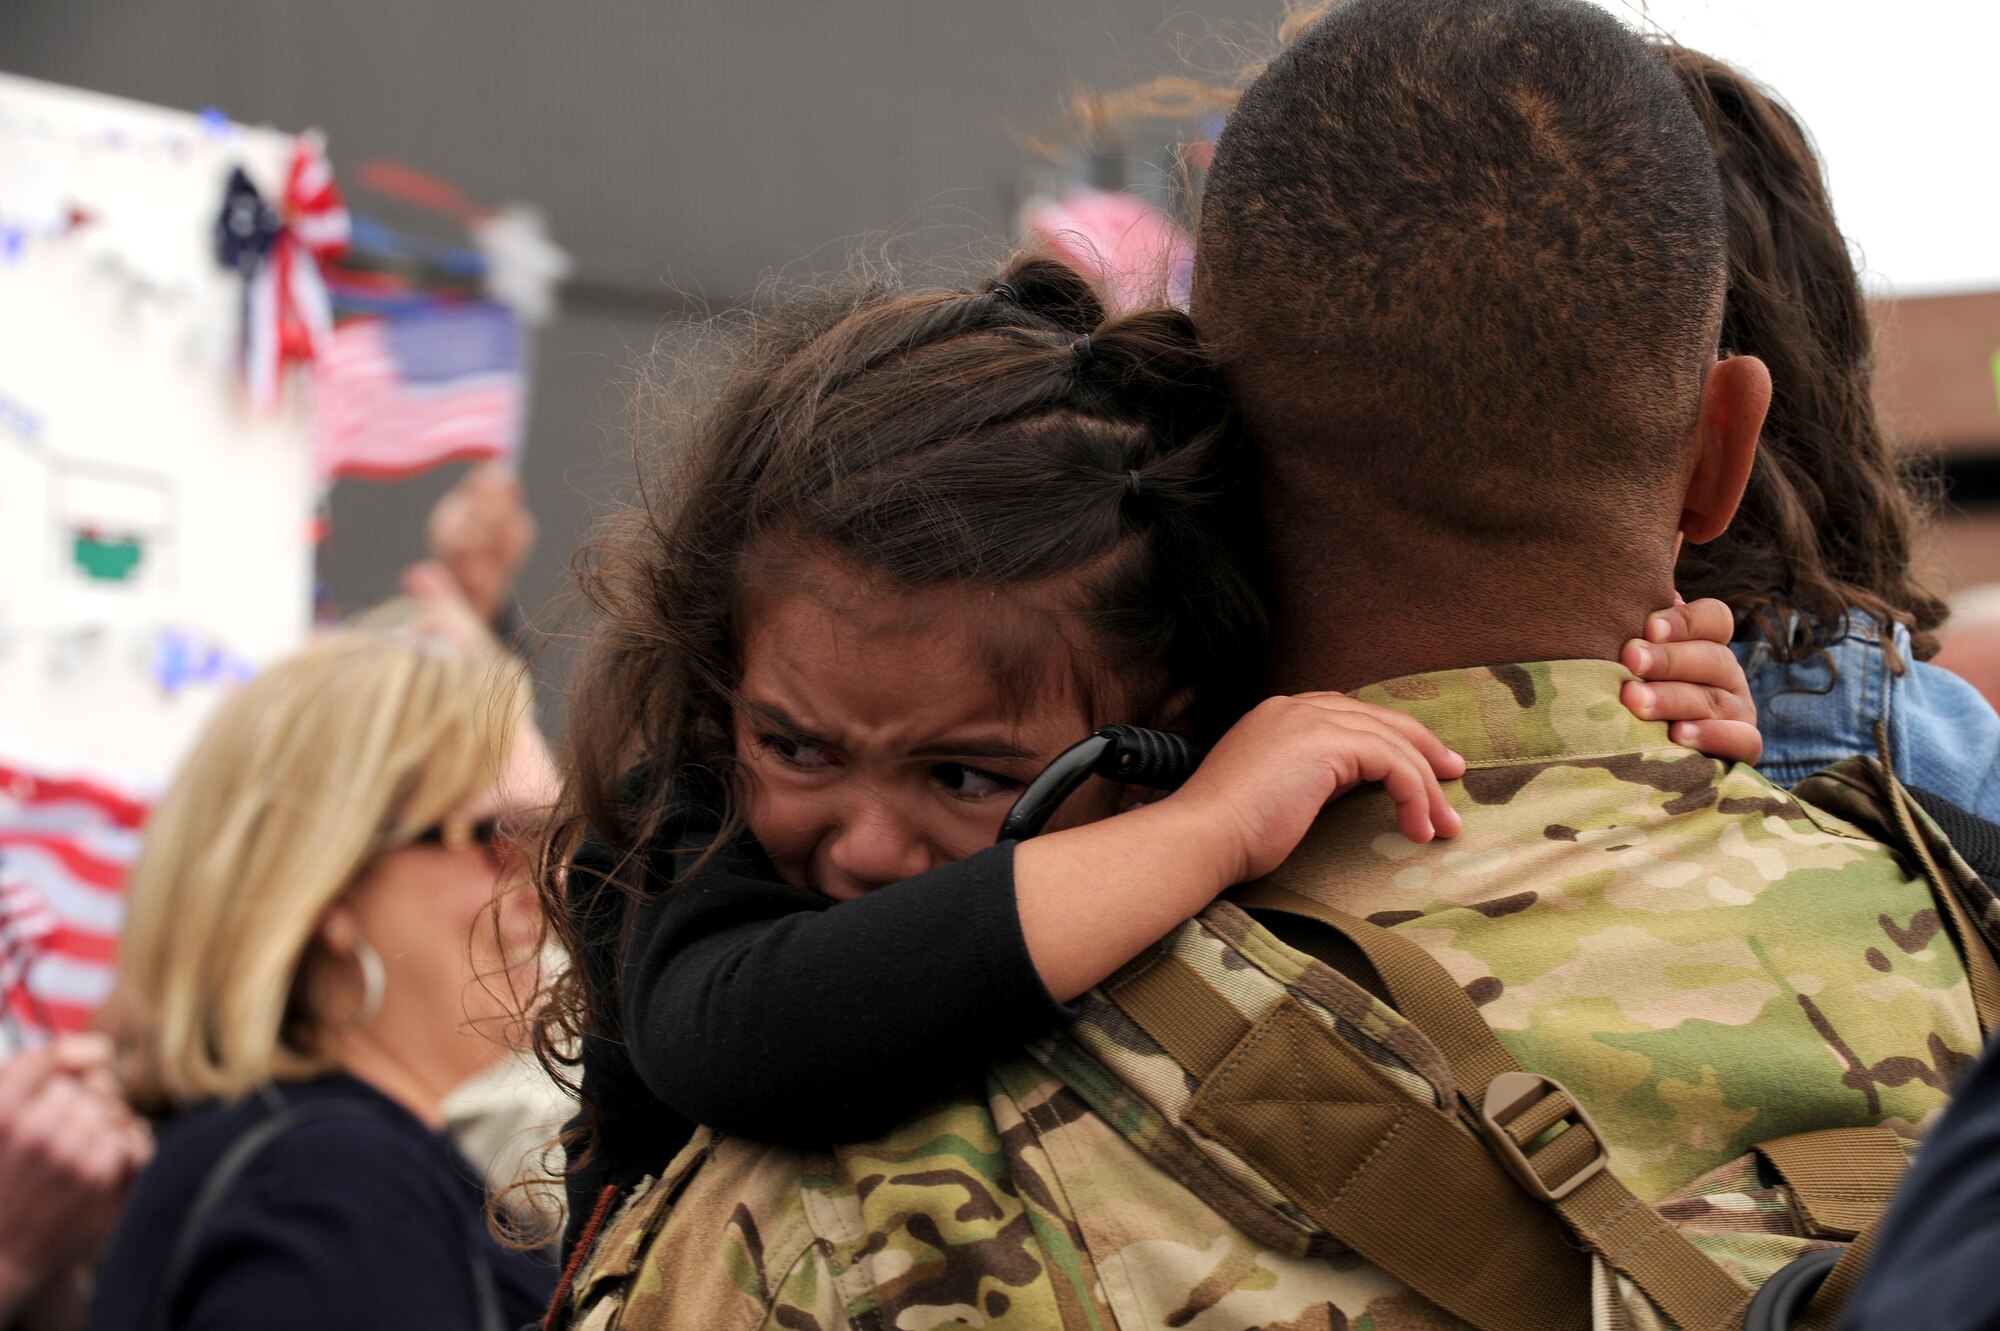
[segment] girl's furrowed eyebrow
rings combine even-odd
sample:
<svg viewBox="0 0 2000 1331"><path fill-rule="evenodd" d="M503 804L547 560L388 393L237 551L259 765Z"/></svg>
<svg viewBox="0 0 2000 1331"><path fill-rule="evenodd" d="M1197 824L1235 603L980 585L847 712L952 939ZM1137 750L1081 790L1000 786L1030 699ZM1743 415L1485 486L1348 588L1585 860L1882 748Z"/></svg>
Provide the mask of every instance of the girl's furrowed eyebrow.
<svg viewBox="0 0 2000 1331"><path fill-rule="evenodd" d="M770 704L746 701L742 704L749 711L794 738L831 747L826 740L796 722L780 709Z"/></svg>
<svg viewBox="0 0 2000 1331"><path fill-rule="evenodd" d="M919 747L910 751L910 756L918 758L974 758L992 760L1021 760L1037 757L1035 751L999 740L949 740ZM830 748L838 747L798 723L776 705L744 700L745 709L794 738Z"/></svg>
<svg viewBox="0 0 2000 1331"><path fill-rule="evenodd" d="M1027 759L1037 756L1033 751L1000 741L950 741L922 746L911 751L912 757L940 757L998 759Z"/></svg>

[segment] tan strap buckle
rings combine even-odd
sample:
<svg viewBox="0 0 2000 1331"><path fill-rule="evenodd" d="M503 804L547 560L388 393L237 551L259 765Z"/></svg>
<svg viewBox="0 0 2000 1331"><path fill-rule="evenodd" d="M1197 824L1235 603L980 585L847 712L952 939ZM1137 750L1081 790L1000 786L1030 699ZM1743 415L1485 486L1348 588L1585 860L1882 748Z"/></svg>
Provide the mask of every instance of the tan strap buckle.
<svg viewBox="0 0 2000 1331"><path fill-rule="evenodd" d="M1601 1134L1591 1117L1558 1080L1541 1074L1519 1071L1500 1074L1488 1084L1479 1116L1480 1127L1505 1168L1532 1195L1545 1202L1559 1202L1608 1166L1608 1152ZM1559 1180L1546 1180L1533 1161L1563 1144L1565 1156L1583 1142L1572 1141L1572 1134L1583 1133L1593 1156ZM1529 1126L1540 1124L1525 1143L1519 1140L1509 1127L1530 1114ZM1560 1123L1565 1129L1530 1155L1526 1149Z"/></svg>

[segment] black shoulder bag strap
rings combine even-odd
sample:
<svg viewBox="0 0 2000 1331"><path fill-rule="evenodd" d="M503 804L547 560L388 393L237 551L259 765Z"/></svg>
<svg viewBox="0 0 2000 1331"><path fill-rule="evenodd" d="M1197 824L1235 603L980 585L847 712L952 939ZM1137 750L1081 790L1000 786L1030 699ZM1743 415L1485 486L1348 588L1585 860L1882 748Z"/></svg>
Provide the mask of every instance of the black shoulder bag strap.
<svg viewBox="0 0 2000 1331"><path fill-rule="evenodd" d="M184 1218L157 1291L151 1323L155 1331L170 1331L169 1302L191 1266L203 1230L255 1161L272 1143L293 1129L307 1123L344 1114L375 1115L375 1109L365 1101L348 1098L331 1098L283 1106L236 1138L219 1157L203 1179ZM470 1253L471 1278L478 1314L477 1331L507 1331L500 1310L494 1274L475 1236Z"/></svg>

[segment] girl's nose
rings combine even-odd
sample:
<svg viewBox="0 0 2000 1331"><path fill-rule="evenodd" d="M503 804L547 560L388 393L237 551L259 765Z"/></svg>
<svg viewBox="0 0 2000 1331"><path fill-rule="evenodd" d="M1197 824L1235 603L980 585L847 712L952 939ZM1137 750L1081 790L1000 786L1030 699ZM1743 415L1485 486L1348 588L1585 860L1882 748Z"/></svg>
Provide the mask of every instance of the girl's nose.
<svg viewBox="0 0 2000 1331"><path fill-rule="evenodd" d="M838 879L821 884L822 890L841 900L923 873L935 865L928 840L912 822L896 815L895 811L873 802L850 811L831 837L823 843L828 860Z"/></svg>

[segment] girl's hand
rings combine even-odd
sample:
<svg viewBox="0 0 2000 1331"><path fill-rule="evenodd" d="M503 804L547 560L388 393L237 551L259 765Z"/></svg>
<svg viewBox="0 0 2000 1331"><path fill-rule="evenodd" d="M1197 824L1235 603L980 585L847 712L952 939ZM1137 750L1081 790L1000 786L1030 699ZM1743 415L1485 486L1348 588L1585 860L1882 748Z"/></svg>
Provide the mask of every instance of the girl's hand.
<svg viewBox="0 0 2000 1331"><path fill-rule="evenodd" d="M1399 827L1415 843L1458 833L1462 820L1444 797L1440 782L1464 775L1465 761L1414 718L1331 691L1269 698L1246 714L1217 743L1188 782L1154 806L1155 817L1184 816L1216 838L1220 886L1251 880L1271 871L1295 849L1325 804L1361 784L1380 781L1396 804Z"/></svg>
<svg viewBox="0 0 2000 1331"><path fill-rule="evenodd" d="M1642 679L1625 683L1620 698L1641 719L1667 721L1671 739L1724 761L1755 764L1762 755L1763 741L1745 673L1728 646L1734 630L1734 618L1726 604L1710 597L1686 604L1677 595L1675 605L1648 617L1644 637L1627 642L1620 658L1623 665Z"/></svg>
<svg viewBox="0 0 2000 1331"><path fill-rule="evenodd" d="M1049 994L1064 1003L1098 983L1231 886L1269 873L1296 848L1326 802L1365 782L1381 781L1395 802L1401 830L1416 842L1458 833L1462 821L1444 798L1440 782L1464 775L1465 761L1413 718L1334 693L1269 698L1236 722L1178 791L1133 811L1023 841L1014 851L1015 899L1028 952Z"/></svg>

